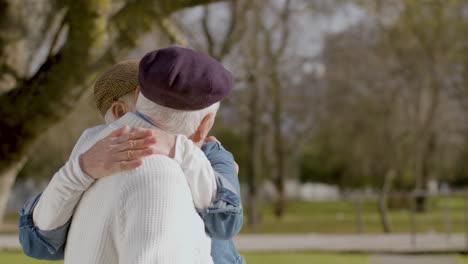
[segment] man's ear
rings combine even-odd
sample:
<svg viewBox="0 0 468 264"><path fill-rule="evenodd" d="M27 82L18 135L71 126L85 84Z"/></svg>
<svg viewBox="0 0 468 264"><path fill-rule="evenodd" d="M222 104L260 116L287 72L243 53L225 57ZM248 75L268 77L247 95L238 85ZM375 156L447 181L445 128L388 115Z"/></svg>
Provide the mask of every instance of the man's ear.
<svg viewBox="0 0 468 264"><path fill-rule="evenodd" d="M190 138L196 145L201 147L206 138L214 123L214 113L208 113L202 120L199 126L195 132Z"/></svg>
<svg viewBox="0 0 468 264"><path fill-rule="evenodd" d="M136 90L135 91L134 98L135 106L138 99L140 93L140 89L138 86Z"/></svg>
<svg viewBox="0 0 468 264"><path fill-rule="evenodd" d="M111 107L113 116L116 118L114 119L118 119L123 116L130 111L130 110L129 106L125 103L121 101L117 101L113 103Z"/></svg>

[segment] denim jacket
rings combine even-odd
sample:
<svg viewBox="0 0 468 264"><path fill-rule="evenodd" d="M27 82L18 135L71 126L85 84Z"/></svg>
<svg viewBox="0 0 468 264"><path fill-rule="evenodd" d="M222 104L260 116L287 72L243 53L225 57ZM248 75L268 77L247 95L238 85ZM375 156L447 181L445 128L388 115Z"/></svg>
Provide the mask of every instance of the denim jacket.
<svg viewBox="0 0 468 264"><path fill-rule="evenodd" d="M215 264L241 264L246 262L241 255L237 252L232 239L241 229L243 222L243 213L240 195L240 187L239 182L234 164L234 159L231 153L226 150L219 144L215 142L212 142L203 144L202 149L210 162L215 172L217 184L217 192L216 197L208 208L199 213L204 222L206 231L212 239L211 250L212 257ZM34 225L33 218L33 211L41 195L41 193L26 202L23 208L20 209L19 236L20 243L25 254L33 258L45 260L62 260L64 257L64 253L67 236L71 220L64 225L53 230L44 231L39 229Z"/></svg>

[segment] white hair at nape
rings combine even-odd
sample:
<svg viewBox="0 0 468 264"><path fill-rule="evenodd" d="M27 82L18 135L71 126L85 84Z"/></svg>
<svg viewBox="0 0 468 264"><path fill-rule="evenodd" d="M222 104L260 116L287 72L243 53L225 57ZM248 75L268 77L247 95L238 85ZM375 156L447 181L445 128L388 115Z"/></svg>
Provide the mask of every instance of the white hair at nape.
<svg viewBox="0 0 468 264"><path fill-rule="evenodd" d="M122 96L118 99L118 101L122 101L123 103L127 104L129 108L129 112L131 112L135 111L135 100L134 98L135 94L133 91ZM109 124L117 120L117 118L115 118L112 112L112 105L106 112L105 116L104 117L106 124Z"/></svg>
<svg viewBox="0 0 468 264"><path fill-rule="evenodd" d="M179 110L159 105L149 100L140 93L137 100L136 106L136 110L145 115L158 125L162 129L167 132L174 134L181 134L187 136L194 134L205 116L210 113L216 114L219 108L220 103L219 102L200 110L191 111Z"/></svg>

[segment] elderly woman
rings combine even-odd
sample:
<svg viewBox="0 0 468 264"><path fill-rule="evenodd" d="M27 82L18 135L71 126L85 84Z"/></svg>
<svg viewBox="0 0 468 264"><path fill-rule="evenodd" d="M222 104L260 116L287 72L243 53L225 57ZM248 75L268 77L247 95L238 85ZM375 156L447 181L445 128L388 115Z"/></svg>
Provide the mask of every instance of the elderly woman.
<svg viewBox="0 0 468 264"><path fill-rule="evenodd" d="M223 87L231 84L227 73L222 66L207 56L187 49L172 47L148 54L142 61L140 78L143 95L139 95L136 107L137 113L126 113L135 111L134 93L138 85L138 63L133 61L118 64L105 73L95 84L95 94L98 108L110 125L95 127L84 132L67 163L55 176L43 194L30 200L22 210L20 226L20 241L26 254L35 258L56 260L65 258L67 263L113 263L118 262L129 263L176 263L190 255L182 250L194 247L201 252L206 240L200 232L200 228L205 229L211 238L211 253L214 263L244 263L243 259L237 252L231 239L242 227L242 212L238 179L232 155L215 142L204 143L207 134L212 125L219 102L228 90L205 89L213 84L212 79L218 80L217 85ZM181 179L174 165L179 164L185 176L186 186L181 182L169 184L155 179ZM161 157L155 156L157 167L152 167L149 158L141 159L154 153L173 157L172 162L165 160L161 166ZM197 220L187 207L187 192L198 213ZM173 171L168 178L161 168L170 165ZM174 211L167 203L181 203ZM145 127L129 131L127 125ZM204 72L191 70L195 63ZM149 182L132 182L137 178L143 178ZM120 209L110 212L103 209L110 207ZM178 69L164 67L168 65L180 65ZM186 134L191 140L183 136L176 137L171 134ZM200 218L205 226L196 225ZM210 79L205 79L211 74L218 74ZM153 214L161 209L165 213ZM72 216L73 224L68 235ZM84 238L88 247L82 246ZM67 250L64 249L68 234ZM115 200L121 201L116 208ZM117 197L118 192L126 198ZM196 234L188 236L194 229ZM139 198L129 199L136 194ZM116 132L109 131L121 127ZM133 225L129 225L133 216ZM154 130L155 125L161 129ZM143 175L132 175L138 172ZM108 175L112 176L97 180Z"/></svg>

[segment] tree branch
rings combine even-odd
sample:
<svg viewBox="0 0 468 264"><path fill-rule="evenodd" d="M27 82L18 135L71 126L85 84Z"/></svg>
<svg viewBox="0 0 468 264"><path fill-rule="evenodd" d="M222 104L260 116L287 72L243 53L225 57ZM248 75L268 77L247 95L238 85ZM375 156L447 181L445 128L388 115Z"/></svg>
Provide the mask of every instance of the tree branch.
<svg viewBox="0 0 468 264"><path fill-rule="evenodd" d="M216 56L214 52L214 41L211 33L209 27L210 14L210 10L209 7L205 6L203 9L202 26L203 32L207 41L207 50L208 54L211 54Z"/></svg>
<svg viewBox="0 0 468 264"><path fill-rule="evenodd" d="M0 126L0 136L2 144L0 150L0 169L26 156L35 140L50 127L66 116L73 108L87 87L86 86L102 68L113 62L114 58L112 49L120 51L132 49L140 37L151 29L153 10L148 10L148 1L136 0L131 2L110 19L106 16L110 9L110 1L80 0L69 1L66 22L69 26L69 33L66 43L58 53L46 59L46 61L33 76L14 89L0 95L0 115L2 119ZM179 9L200 4L210 3L215 1L188 0L170 1L159 0L153 3L161 14L167 15ZM108 23L118 29L117 41L108 48L103 44L109 27ZM99 61L102 57L106 61ZM4 44L0 43L0 48Z"/></svg>
<svg viewBox="0 0 468 264"><path fill-rule="evenodd" d="M63 15L63 16L59 22L60 23L55 33L52 41L50 47L47 57L48 58L52 56L53 54L58 52L58 42L60 39L60 37L63 33L64 27L65 29L66 22L65 22L66 11L64 11L65 13L61 15Z"/></svg>
<svg viewBox="0 0 468 264"><path fill-rule="evenodd" d="M238 22L238 7L234 1L230 1L230 20L229 25L222 42L220 51L218 55L218 59L221 60L230 52L233 43L237 41L234 40L234 34L236 30Z"/></svg>
<svg viewBox="0 0 468 264"><path fill-rule="evenodd" d="M171 42L176 43L182 46L186 46L188 45L188 41L185 37L183 33L179 30L175 24L171 22L172 21L168 18L162 18L158 16L157 16L156 20L159 26L168 37L169 38Z"/></svg>

